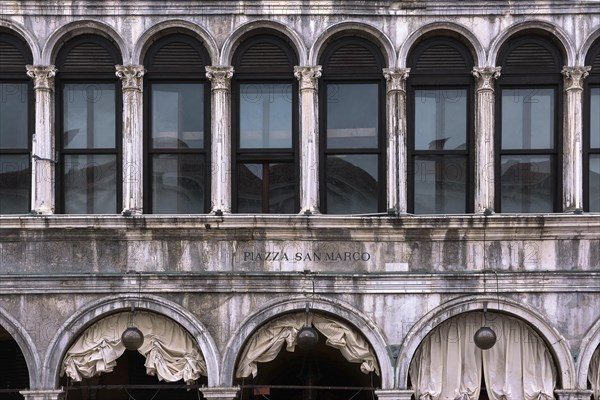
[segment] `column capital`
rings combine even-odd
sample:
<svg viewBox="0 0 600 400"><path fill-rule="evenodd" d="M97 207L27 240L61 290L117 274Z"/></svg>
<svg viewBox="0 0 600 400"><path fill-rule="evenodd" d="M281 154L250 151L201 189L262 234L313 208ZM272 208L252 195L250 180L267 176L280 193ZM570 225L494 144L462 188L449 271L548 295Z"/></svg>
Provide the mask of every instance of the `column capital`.
<svg viewBox="0 0 600 400"><path fill-rule="evenodd" d="M584 389L556 389L554 392L558 399L559 400L589 400L592 394L592 390Z"/></svg>
<svg viewBox="0 0 600 400"><path fill-rule="evenodd" d="M37 90L39 89L52 90L54 89L54 77L58 71L54 65L43 66L39 65L26 65L27 75L34 80L34 89Z"/></svg>
<svg viewBox="0 0 600 400"><path fill-rule="evenodd" d="M414 390L410 389L389 389L387 390L375 390L375 394L379 400L410 400L413 394L414 394Z"/></svg>
<svg viewBox="0 0 600 400"><path fill-rule="evenodd" d="M475 77L477 86L477 91L487 90L488 91L493 91L494 89L493 80L499 79L501 72L501 67L494 67L488 66L486 67L473 67L472 74Z"/></svg>
<svg viewBox="0 0 600 400"><path fill-rule="evenodd" d="M565 91L569 91L574 90L583 91L583 81L589 74L590 69L591 71L591 66L575 66L571 67L567 66L564 66L561 72L564 77Z"/></svg>
<svg viewBox="0 0 600 400"><path fill-rule="evenodd" d="M322 66L319 65L315 66L294 66L294 75L299 81L300 88L299 89L300 91L307 90L317 90L318 79L322 74Z"/></svg>
<svg viewBox="0 0 600 400"><path fill-rule="evenodd" d="M122 80L122 86L123 90L133 90L142 91L142 78L146 71L142 65L116 65L116 76Z"/></svg>
<svg viewBox="0 0 600 400"><path fill-rule="evenodd" d="M387 83L387 92L400 91L405 91L405 83L409 76L410 68L384 68L383 73Z"/></svg>
<svg viewBox="0 0 600 400"><path fill-rule="evenodd" d="M222 90L229 91L231 87L231 79L234 73L234 68L231 66L205 66L206 73L206 77L211 81L212 86L212 90Z"/></svg>
<svg viewBox="0 0 600 400"><path fill-rule="evenodd" d="M60 395L63 394L63 390L23 390L19 392L23 396L25 400L58 400Z"/></svg>
<svg viewBox="0 0 600 400"><path fill-rule="evenodd" d="M199 389L202 393L204 398L214 400L231 400L235 399L239 390L239 387L207 387Z"/></svg>

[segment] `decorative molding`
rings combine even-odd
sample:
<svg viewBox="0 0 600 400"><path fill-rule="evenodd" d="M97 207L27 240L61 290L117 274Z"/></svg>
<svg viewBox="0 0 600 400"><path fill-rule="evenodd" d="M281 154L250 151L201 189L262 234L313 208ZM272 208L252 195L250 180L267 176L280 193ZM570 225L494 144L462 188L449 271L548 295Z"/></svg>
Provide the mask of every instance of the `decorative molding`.
<svg viewBox="0 0 600 400"><path fill-rule="evenodd" d="M554 392L559 400L589 400L592 394L592 390L584 389L556 389Z"/></svg>
<svg viewBox="0 0 600 400"><path fill-rule="evenodd" d="M142 91L142 79L146 71L142 65L116 65L116 76L122 80L122 86L124 91L131 90Z"/></svg>
<svg viewBox="0 0 600 400"><path fill-rule="evenodd" d="M33 79L34 83L34 90L54 90L54 77L58 71L54 65L42 66L26 65L27 72L26 72L29 77Z"/></svg>
<svg viewBox="0 0 600 400"><path fill-rule="evenodd" d="M231 87L231 79L234 73L234 68L230 66L206 66L206 76L211 82L212 86L212 90L221 90L230 91Z"/></svg>
<svg viewBox="0 0 600 400"><path fill-rule="evenodd" d="M207 387L199 390L202 392L204 398L214 400L231 400L235 399L240 389L239 387Z"/></svg>
<svg viewBox="0 0 600 400"><path fill-rule="evenodd" d="M589 74L590 69L591 71L591 66L576 66L572 67L564 66L561 72L564 76L565 92L574 90L581 91L583 90L583 81Z"/></svg>
<svg viewBox="0 0 600 400"><path fill-rule="evenodd" d="M299 80L300 91L307 90L317 90L318 84L318 78L320 78L322 74L322 66L319 65L315 66L294 66L294 73L295 77Z"/></svg>
<svg viewBox="0 0 600 400"><path fill-rule="evenodd" d="M58 400L64 392L61 390L57 390L51 389L49 390L23 390L19 392L23 396L25 400Z"/></svg>
<svg viewBox="0 0 600 400"><path fill-rule="evenodd" d="M499 79L501 72L501 67L488 67L473 67L472 74L476 80L477 87L476 91L494 91L494 87L493 80Z"/></svg>
<svg viewBox="0 0 600 400"><path fill-rule="evenodd" d="M383 73L387 83L387 92L401 91L405 91L405 84L410 72L410 68L384 68Z"/></svg>

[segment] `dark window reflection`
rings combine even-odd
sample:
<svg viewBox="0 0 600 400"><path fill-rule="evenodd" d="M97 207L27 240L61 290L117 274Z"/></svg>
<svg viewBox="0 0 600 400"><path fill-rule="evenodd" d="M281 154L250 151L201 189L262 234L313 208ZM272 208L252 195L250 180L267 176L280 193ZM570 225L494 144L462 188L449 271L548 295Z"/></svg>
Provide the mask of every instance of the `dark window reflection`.
<svg viewBox="0 0 600 400"><path fill-rule="evenodd" d="M29 167L29 155L25 154L13 155L0 155L0 214L21 214L29 212L30 208L29 199L30 174Z"/></svg>
<svg viewBox="0 0 600 400"><path fill-rule="evenodd" d="M420 214L435 213L464 213L466 209L467 177L467 167L466 156L416 156L414 160L414 170L413 174L414 184L414 213Z"/></svg>
<svg viewBox="0 0 600 400"><path fill-rule="evenodd" d="M589 211L596 212L600 212L600 154L595 154L590 156L589 165Z"/></svg>
<svg viewBox="0 0 600 400"><path fill-rule="evenodd" d="M0 83L0 148L5 149L27 149L29 136L28 127L28 85L23 83Z"/></svg>
<svg viewBox="0 0 600 400"><path fill-rule="evenodd" d="M240 132L239 145L241 149L272 148L292 148L292 84L251 84L240 84L239 96L240 106Z"/></svg>
<svg viewBox="0 0 600 400"><path fill-rule="evenodd" d="M502 91L502 149L547 149L554 148L554 108L554 89L536 88L520 88L516 89L506 89Z"/></svg>
<svg viewBox="0 0 600 400"><path fill-rule="evenodd" d="M200 213L204 212L205 196L205 163L203 155L179 154L159 154L152 157L152 201L154 213Z"/></svg>
<svg viewBox="0 0 600 400"><path fill-rule="evenodd" d="M117 174L116 155L64 155L64 174L63 178L65 205L65 213L70 214L113 214L117 212L116 190Z"/></svg>
<svg viewBox="0 0 600 400"><path fill-rule="evenodd" d="M288 214L296 212L295 207L295 169L293 163L266 163L243 163L238 166L237 202L238 212L243 213L273 213Z"/></svg>
<svg viewBox="0 0 600 400"><path fill-rule="evenodd" d="M378 114L379 110L378 93L378 84L329 84L327 88L327 147L331 149L345 148L349 149L378 148Z"/></svg>
<svg viewBox="0 0 600 400"><path fill-rule="evenodd" d="M365 155L331 155L326 158L326 168L327 212L331 214L355 214L376 213L378 209L378 155L374 154Z"/></svg>
<svg viewBox="0 0 600 400"><path fill-rule="evenodd" d="M446 150L465 149L467 136L467 89L425 89L423 90L415 90L415 150Z"/></svg>
<svg viewBox="0 0 600 400"><path fill-rule="evenodd" d="M590 132L589 151L594 153L589 155L588 197L589 211L596 212L600 212L600 88L592 88L591 91Z"/></svg>
<svg viewBox="0 0 600 400"><path fill-rule="evenodd" d="M507 155L501 157L501 179L500 183L501 187L501 192L502 212L553 212L553 193L554 193L552 172L553 170L553 160L552 156L527 156Z"/></svg>

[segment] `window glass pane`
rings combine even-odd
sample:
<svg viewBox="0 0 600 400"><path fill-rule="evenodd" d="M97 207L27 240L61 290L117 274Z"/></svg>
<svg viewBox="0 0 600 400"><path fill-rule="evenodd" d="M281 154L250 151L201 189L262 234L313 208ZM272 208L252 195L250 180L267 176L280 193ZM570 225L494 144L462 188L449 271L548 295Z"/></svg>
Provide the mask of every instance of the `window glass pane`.
<svg viewBox="0 0 600 400"><path fill-rule="evenodd" d="M205 167L204 156L198 155L188 155L163 154L152 156L152 203L153 213L171 213L175 214L196 213L203 213L205 207L204 203L205 197Z"/></svg>
<svg viewBox="0 0 600 400"><path fill-rule="evenodd" d="M19 149L28 149L28 85L23 83L0 83L0 148Z"/></svg>
<svg viewBox="0 0 600 400"><path fill-rule="evenodd" d="M554 109L554 90L538 88L520 88L516 89L502 89L502 149L549 149L554 148Z"/></svg>
<svg viewBox="0 0 600 400"><path fill-rule="evenodd" d="M467 91L463 89L415 90L415 150L447 150L466 149L467 131Z"/></svg>
<svg viewBox="0 0 600 400"><path fill-rule="evenodd" d="M274 163L269 165L269 212L271 213L290 214L296 212L295 207L295 169L293 163Z"/></svg>
<svg viewBox="0 0 600 400"><path fill-rule="evenodd" d="M64 163L64 187L65 213L70 214L113 214L117 212L116 192L117 186L117 168L115 155L66 155Z"/></svg>
<svg viewBox="0 0 600 400"><path fill-rule="evenodd" d="M501 212L554 212L554 196L552 172L553 168L551 156L506 155L501 157Z"/></svg>
<svg viewBox="0 0 600 400"><path fill-rule="evenodd" d="M378 211L378 155L336 155L327 157L326 166L327 214L355 214L374 213Z"/></svg>
<svg viewBox="0 0 600 400"><path fill-rule="evenodd" d="M204 148L204 85L200 83L159 84L154 82L151 87L152 99L152 147L157 148Z"/></svg>
<svg viewBox="0 0 600 400"><path fill-rule="evenodd" d="M416 156L415 160L414 173L414 213L419 214L436 213L443 214L466 213L467 177L467 166L466 157L450 156L437 157L431 156Z"/></svg>
<svg viewBox="0 0 600 400"><path fill-rule="evenodd" d="M600 212L600 155L595 154L590 156L590 160L589 183L589 211Z"/></svg>
<svg viewBox="0 0 600 400"><path fill-rule="evenodd" d="M262 213L263 184L263 168L262 164L253 164L247 163L238 165L237 188L237 204L238 212L243 213Z"/></svg>
<svg viewBox="0 0 600 400"><path fill-rule="evenodd" d="M64 126L63 137L63 146L68 149L81 148L114 148L116 140L115 123L116 119L115 106L115 84L65 84L63 95L63 122Z"/></svg>
<svg viewBox="0 0 600 400"><path fill-rule="evenodd" d="M240 84L240 148L292 148L292 84Z"/></svg>
<svg viewBox="0 0 600 400"><path fill-rule="evenodd" d="M379 107L378 84L328 84L327 89L327 148L378 148L378 113Z"/></svg>
<svg viewBox="0 0 600 400"><path fill-rule="evenodd" d="M591 110L590 115L591 119L590 128L590 148L600 148L600 88L591 88Z"/></svg>
<svg viewBox="0 0 600 400"><path fill-rule="evenodd" d="M17 214L28 213L30 209L29 194L29 189L31 180L29 166L29 155L0 155L0 214Z"/></svg>

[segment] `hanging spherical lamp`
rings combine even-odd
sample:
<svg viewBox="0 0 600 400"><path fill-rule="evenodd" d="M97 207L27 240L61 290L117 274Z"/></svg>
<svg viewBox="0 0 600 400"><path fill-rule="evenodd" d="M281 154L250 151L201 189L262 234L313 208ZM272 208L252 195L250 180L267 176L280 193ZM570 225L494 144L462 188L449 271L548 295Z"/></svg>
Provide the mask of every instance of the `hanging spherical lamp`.
<svg viewBox="0 0 600 400"><path fill-rule="evenodd" d="M142 345L144 341L144 336L142 332L136 327L130 326L122 333L121 340L124 346L128 350L138 350Z"/></svg>
<svg viewBox="0 0 600 400"><path fill-rule="evenodd" d="M489 349L495 345L496 341L496 335L494 331L490 328L486 326L482 326L484 327L479 328L474 335L474 341L475 345L481 349L485 350Z"/></svg>
<svg viewBox="0 0 600 400"><path fill-rule="evenodd" d="M300 348L304 350L312 350L317 344L319 339L318 334L316 330L310 326L305 326L299 330L297 337L297 343Z"/></svg>

